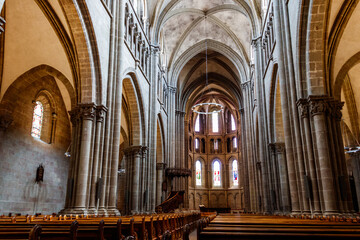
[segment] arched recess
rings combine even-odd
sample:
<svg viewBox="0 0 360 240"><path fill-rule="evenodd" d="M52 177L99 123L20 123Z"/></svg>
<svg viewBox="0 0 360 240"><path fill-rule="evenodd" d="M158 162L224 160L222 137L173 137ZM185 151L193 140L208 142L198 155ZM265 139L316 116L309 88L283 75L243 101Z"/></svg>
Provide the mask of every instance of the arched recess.
<svg viewBox="0 0 360 240"><path fill-rule="evenodd" d="M127 100L128 106L129 106L130 126L131 131L130 132L130 136L129 140L130 146L135 146L142 145L145 141L145 127L144 112L143 103L136 76L134 73L128 73L123 80L123 94Z"/></svg>
<svg viewBox="0 0 360 240"><path fill-rule="evenodd" d="M160 114L158 115L157 124L156 145L156 161L157 165L156 178L156 205L158 206L163 200L165 196L162 188L162 184L164 180L165 160L165 140L163 127L162 120Z"/></svg>
<svg viewBox="0 0 360 240"><path fill-rule="evenodd" d="M93 26L92 20L85 1L59 0L72 32L72 35L75 42L78 64L78 74L80 81L79 88L80 86L79 101L85 103L89 102L102 103L102 90L99 54L96 43L97 43Z"/></svg>
<svg viewBox="0 0 360 240"><path fill-rule="evenodd" d="M16 100L19 93L26 89L34 84L34 82L39 80L43 78L50 77L53 79L59 80L64 86L58 86L60 89L65 88L68 96L63 96L64 102L68 110L72 110L70 109L76 105L77 95L70 82L63 74L54 68L50 66L46 65L40 65L29 70L18 77L8 88L3 97L1 101L0 107L0 111L10 113L10 115L13 110L13 104Z"/></svg>
<svg viewBox="0 0 360 240"><path fill-rule="evenodd" d="M325 54L326 47L325 43L328 14L329 0L310 0L310 2L304 0L304 4L308 5L308 7L303 6L303 11L308 11L308 13L302 13L309 19L307 25L306 48L303 50L306 57L306 72L308 95L319 95L326 94L328 90L326 83L326 65L324 56Z"/></svg>
<svg viewBox="0 0 360 240"><path fill-rule="evenodd" d="M71 130L69 118L62 94L54 73L61 73L54 71L47 72L42 68L38 68L23 74L9 86L0 104L0 152L4 153L1 158L2 163L8 163L8 169L0 169L1 178L0 183L9 194L6 202L1 199L0 203L8 212L18 212L20 208L24 214L33 214L40 211L45 214L49 214L60 211L64 206L67 176L70 165L69 159L64 154L68 152L71 139ZM31 135L35 103L41 102L42 107L41 127L40 136ZM43 165L46 173L42 183L37 184L34 180L34 174L39 165ZM10 117L9 125L5 126L3 121L6 116ZM23 181L17 181L19 175ZM18 189L19 194L12 189ZM71 98L75 99L74 93ZM66 82L66 78L62 79Z"/></svg>

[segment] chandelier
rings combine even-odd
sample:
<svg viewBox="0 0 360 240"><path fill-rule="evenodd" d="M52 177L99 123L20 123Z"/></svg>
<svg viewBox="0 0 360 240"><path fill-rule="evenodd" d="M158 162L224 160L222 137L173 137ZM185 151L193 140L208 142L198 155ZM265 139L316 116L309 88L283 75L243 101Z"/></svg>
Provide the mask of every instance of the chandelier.
<svg viewBox="0 0 360 240"><path fill-rule="evenodd" d="M221 104L209 101L210 102L205 102L196 104L192 106L191 110L195 113L200 114L210 114L217 113L221 112L224 108ZM201 94L200 99L201 99L204 93L209 88L208 77L208 52L206 24L207 17L206 15L204 16L205 20L205 33L206 37L205 42L205 69L206 67L205 74L205 87Z"/></svg>

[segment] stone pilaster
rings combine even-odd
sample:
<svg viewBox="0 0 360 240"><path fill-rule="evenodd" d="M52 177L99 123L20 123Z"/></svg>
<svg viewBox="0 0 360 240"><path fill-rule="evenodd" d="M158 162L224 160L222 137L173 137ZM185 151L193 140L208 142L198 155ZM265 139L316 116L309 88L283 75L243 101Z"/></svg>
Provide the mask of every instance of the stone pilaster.
<svg viewBox="0 0 360 240"><path fill-rule="evenodd" d="M93 122L94 118L96 109L94 103L82 103L78 105L78 116L82 125L81 129L80 148L77 171L75 175L77 177L76 181L74 198L75 200L72 212L77 213L87 213L87 208L86 204L89 197L87 193L88 186L89 168L89 164L91 152L91 145Z"/></svg>

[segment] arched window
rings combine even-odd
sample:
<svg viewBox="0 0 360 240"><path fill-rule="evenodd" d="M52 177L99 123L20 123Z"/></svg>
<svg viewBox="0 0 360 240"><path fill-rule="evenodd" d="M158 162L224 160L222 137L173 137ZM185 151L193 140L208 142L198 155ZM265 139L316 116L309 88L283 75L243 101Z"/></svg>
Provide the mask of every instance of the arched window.
<svg viewBox="0 0 360 240"><path fill-rule="evenodd" d="M195 123L195 132L200 132L200 118L199 114L196 118Z"/></svg>
<svg viewBox="0 0 360 240"><path fill-rule="evenodd" d="M198 159L196 162L196 167L195 165L196 169L196 186L201 186L201 163Z"/></svg>
<svg viewBox="0 0 360 240"><path fill-rule="evenodd" d="M219 119L218 119L219 117L217 112L213 112L212 115L212 132L216 133L219 132Z"/></svg>
<svg viewBox="0 0 360 240"><path fill-rule="evenodd" d="M195 140L195 149L199 149L199 140L197 137Z"/></svg>
<svg viewBox="0 0 360 240"><path fill-rule="evenodd" d="M238 186L238 164L237 160L234 160L232 164L232 173L233 177L232 178L233 182L233 186Z"/></svg>
<svg viewBox="0 0 360 240"><path fill-rule="evenodd" d="M217 159L213 164L213 180L214 186L221 186L220 177L221 177L220 174L220 163Z"/></svg>
<svg viewBox="0 0 360 240"><path fill-rule="evenodd" d="M215 139L214 142L214 150L218 150L219 148L219 142L218 144L219 140Z"/></svg>
<svg viewBox="0 0 360 240"><path fill-rule="evenodd" d="M236 130L236 126L234 117L235 116L231 115L231 130L234 131Z"/></svg>
<svg viewBox="0 0 360 240"><path fill-rule="evenodd" d="M237 149L238 144L237 143L237 139L235 136L233 139L233 148L236 149Z"/></svg>
<svg viewBox="0 0 360 240"><path fill-rule="evenodd" d="M32 137L40 139L41 134L41 130L43 121L43 106L41 102L37 101L33 112L33 119L32 124L31 135Z"/></svg>

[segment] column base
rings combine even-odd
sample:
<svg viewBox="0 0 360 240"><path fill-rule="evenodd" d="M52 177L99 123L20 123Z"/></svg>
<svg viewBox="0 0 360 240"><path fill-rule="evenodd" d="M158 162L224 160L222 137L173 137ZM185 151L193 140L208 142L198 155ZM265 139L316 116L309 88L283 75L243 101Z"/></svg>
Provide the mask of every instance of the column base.
<svg viewBox="0 0 360 240"><path fill-rule="evenodd" d="M84 208L66 208L68 209L64 209L59 212L60 215L67 215L72 214L79 215L84 214L82 215L87 215L89 214L88 209Z"/></svg>
<svg viewBox="0 0 360 240"><path fill-rule="evenodd" d="M107 209L107 213L109 217L110 215L113 216L121 216L121 215L118 209L114 208L110 208L112 209Z"/></svg>
<svg viewBox="0 0 360 240"><path fill-rule="evenodd" d="M97 210L97 215L100 216L108 216L108 213L106 209L105 208L101 208Z"/></svg>

